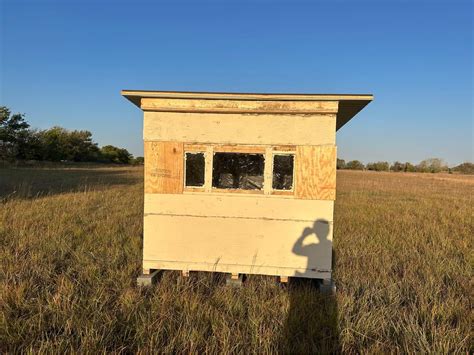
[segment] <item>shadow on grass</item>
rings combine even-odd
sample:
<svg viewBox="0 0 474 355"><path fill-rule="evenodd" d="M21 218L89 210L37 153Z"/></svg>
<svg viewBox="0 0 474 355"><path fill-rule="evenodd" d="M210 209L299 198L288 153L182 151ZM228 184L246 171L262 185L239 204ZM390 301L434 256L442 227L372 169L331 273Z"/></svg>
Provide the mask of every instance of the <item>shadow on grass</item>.
<svg viewBox="0 0 474 355"><path fill-rule="evenodd" d="M320 280L304 277L312 276L310 271L320 268L322 261L332 254L332 262L335 263L330 236L330 223L324 219L318 219L310 226L306 227L296 241L292 249L293 253L307 258L306 272L297 272L296 277L291 279L288 287L290 306L280 344L281 353L340 353L339 336L337 324L338 317L335 294L322 294L319 289ZM323 264L324 269L329 266Z"/></svg>
<svg viewBox="0 0 474 355"><path fill-rule="evenodd" d="M26 199L48 195L52 195L70 192L74 192L106 189L113 185L133 185L141 182L143 178L142 168L99 168L50 168L46 169L42 168L4 168L0 169L1 182L0 187L0 202L12 199Z"/></svg>
<svg viewBox="0 0 474 355"><path fill-rule="evenodd" d="M337 324L338 319L336 298L332 295L320 294L318 280L299 278L295 278L290 281L288 288L290 300L290 306L285 325L279 344L280 352L285 353L297 354L314 353L340 353L339 334Z"/></svg>

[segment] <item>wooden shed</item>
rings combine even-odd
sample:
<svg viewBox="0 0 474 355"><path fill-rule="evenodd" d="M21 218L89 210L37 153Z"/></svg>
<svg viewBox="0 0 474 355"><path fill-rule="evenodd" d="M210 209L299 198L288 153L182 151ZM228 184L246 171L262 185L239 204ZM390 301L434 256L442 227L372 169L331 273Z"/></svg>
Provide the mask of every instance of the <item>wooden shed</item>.
<svg viewBox="0 0 474 355"><path fill-rule="evenodd" d="M373 99L372 95L221 93L148 91L123 90L121 94L145 112L143 132L145 165L144 206L143 274L138 283L150 282L156 270L181 270L185 276L191 271L227 272L233 280L244 274L278 275L283 283L290 277L320 278L330 285L332 270L333 211L336 194L336 132Z"/></svg>

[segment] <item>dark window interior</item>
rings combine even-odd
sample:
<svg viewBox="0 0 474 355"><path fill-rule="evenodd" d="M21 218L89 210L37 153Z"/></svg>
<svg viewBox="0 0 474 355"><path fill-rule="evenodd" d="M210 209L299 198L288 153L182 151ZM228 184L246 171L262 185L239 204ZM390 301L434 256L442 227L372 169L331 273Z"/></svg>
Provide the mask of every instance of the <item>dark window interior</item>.
<svg viewBox="0 0 474 355"><path fill-rule="evenodd" d="M200 187L204 185L205 166L205 162L204 153L186 153L186 165L185 170L186 174L185 179L185 185L192 187Z"/></svg>
<svg viewBox="0 0 474 355"><path fill-rule="evenodd" d="M293 187L293 175L294 159L294 155L274 155L273 166L273 181L272 185L273 189L278 190L291 190Z"/></svg>
<svg viewBox="0 0 474 355"><path fill-rule="evenodd" d="M215 153L213 159L213 169L212 186L216 188L253 190L254 189L259 190L263 188L264 172L264 154L232 153Z"/></svg>

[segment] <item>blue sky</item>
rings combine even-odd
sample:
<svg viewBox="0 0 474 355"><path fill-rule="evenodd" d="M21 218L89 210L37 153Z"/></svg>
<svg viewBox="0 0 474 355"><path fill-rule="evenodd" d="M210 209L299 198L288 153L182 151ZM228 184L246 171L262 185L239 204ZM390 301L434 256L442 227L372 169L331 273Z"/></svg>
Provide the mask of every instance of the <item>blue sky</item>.
<svg viewBox="0 0 474 355"><path fill-rule="evenodd" d="M471 1L450 0L414 1L168 1L43 1L1 0L0 61L0 104L25 114L33 127L44 128L58 125L71 129L91 130L99 145L111 144L127 148L135 155L142 155L142 112L120 96L120 89L248 92L333 93L373 93L376 99L337 133L338 157L365 161L396 160L416 162L429 157L440 157L453 164L473 159L473 10Z"/></svg>

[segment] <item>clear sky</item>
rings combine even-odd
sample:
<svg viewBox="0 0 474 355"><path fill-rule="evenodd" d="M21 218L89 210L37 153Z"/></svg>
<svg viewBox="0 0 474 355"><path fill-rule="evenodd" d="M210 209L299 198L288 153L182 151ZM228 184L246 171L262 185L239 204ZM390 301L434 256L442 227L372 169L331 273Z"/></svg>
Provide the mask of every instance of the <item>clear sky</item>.
<svg viewBox="0 0 474 355"><path fill-rule="evenodd" d="M376 99L337 133L338 156L347 160L358 159L365 162L381 160L418 162L427 157L442 157L451 165L473 159L473 9L471 1L452 0L410 1L188 1L81 1L1 0L0 67L0 104L25 114L34 128L45 128L58 125L71 129L88 129L100 145L112 144L126 148L135 155L142 155L142 115L140 110L119 95L121 89L247 92L331 93L373 93Z"/></svg>

